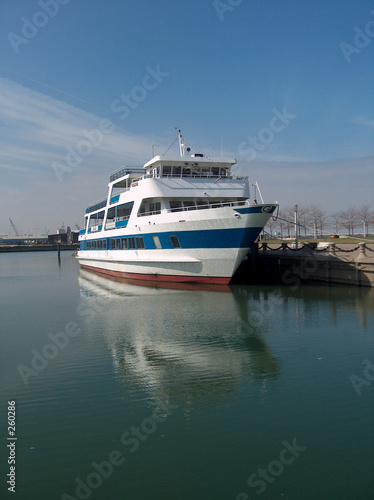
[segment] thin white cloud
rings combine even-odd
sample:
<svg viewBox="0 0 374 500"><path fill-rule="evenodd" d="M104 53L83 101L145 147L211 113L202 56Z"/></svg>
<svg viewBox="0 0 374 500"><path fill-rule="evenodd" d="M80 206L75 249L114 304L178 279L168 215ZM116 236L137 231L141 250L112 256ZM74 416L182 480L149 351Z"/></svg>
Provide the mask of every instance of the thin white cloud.
<svg viewBox="0 0 374 500"><path fill-rule="evenodd" d="M0 101L2 136L2 162L16 165L17 161L33 169L37 163L37 170L43 169L53 176L55 175L51 166L52 161L64 161L67 152L66 147L76 149L80 142L86 140L84 131L90 132L99 128L103 119L110 119L110 109L108 109L108 117L101 117L81 110L50 97L21 86L6 79L0 78ZM86 158L82 156L82 164L90 162L92 171L92 166L99 168L98 160L104 157L117 165L124 162L125 157L133 161L143 162L148 158L146 153L150 148L151 140L144 137L128 135L123 129L113 125L114 130L110 133L104 133L102 142L96 146L92 148L92 153Z"/></svg>
<svg viewBox="0 0 374 500"><path fill-rule="evenodd" d="M358 117L353 118L352 122L356 124L372 127L374 127L374 119L360 116L356 116Z"/></svg>
<svg viewBox="0 0 374 500"><path fill-rule="evenodd" d="M52 166L53 162L66 163L67 148L75 149L85 138L83 131L89 132L98 128L102 120L111 118L111 113L108 105L108 117L97 116L3 78L0 78L0 139L1 153L0 164L1 176L0 193L2 208L0 212L0 233L8 232L8 219L9 215L19 221L19 226L52 226L56 220L69 223L69 219L82 220L85 206L94 199L106 195L106 185L110 173L126 163L130 165L142 165L150 158L152 139L129 134L116 125L111 133L103 134L103 140L96 146L92 148L92 153L86 157L82 157L81 163L71 172L66 172L60 183Z"/></svg>

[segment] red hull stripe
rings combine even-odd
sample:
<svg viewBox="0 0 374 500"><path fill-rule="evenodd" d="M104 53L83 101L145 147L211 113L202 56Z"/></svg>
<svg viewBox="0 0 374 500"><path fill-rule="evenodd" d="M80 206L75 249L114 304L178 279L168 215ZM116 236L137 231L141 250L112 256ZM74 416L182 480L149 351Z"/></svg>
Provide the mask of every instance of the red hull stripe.
<svg viewBox="0 0 374 500"><path fill-rule="evenodd" d="M122 278L135 279L146 281L162 282L185 283L199 283L220 284L225 285L229 283L231 278L230 277L188 276L174 275L152 274L132 273L116 271L88 266L81 264L81 268L103 275Z"/></svg>

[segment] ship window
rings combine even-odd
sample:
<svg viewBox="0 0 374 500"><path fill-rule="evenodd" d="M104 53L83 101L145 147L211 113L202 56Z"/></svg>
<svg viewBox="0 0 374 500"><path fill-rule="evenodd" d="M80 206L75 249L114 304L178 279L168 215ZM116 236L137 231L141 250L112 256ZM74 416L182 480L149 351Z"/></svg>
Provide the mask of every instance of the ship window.
<svg viewBox="0 0 374 500"><path fill-rule="evenodd" d="M162 171L162 176L167 176L171 175L171 166L163 166Z"/></svg>
<svg viewBox="0 0 374 500"><path fill-rule="evenodd" d="M218 208L222 206L221 202L218 201L216 202L211 203L211 208Z"/></svg>
<svg viewBox="0 0 374 500"><path fill-rule="evenodd" d="M181 175L181 166L174 166L173 169L173 176L176 177L180 177Z"/></svg>
<svg viewBox="0 0 374 500"><path fill-rule="evenodd" d="M102 244L104 245L102 245L103 249L106 249L106 240L102 240Z"/></svg>
<svg viewBox="0 0 374 500"><path fill-rule="evenodd" d="M127 238L122 238L122 249L127 249Z"/></svg>
<svg viewBox="0 0 374 500"><path fill-rule="evenodd" d="M170 200L170 208L172 212L182 211L182 202L179 200Z"/></svg>
<svg viewBox="0 0 374 500"><path fill-rule="evenodd" d="M160 249L162 248L159 237L157 236L152 236L153 241L155 248Z"/></svg>
<svg viewBox="0 0 374 500"><path fill-rule="evenodd" d="M121 249L121 240L122 239L118 238L116 240L116 249Z"/></svg>
<svg viewBox="0 0 374 500"><path fill-rule="evenodd" d="M152 214L156 215L161 213L161 202L156 202L152 203L153 202L149 203L150 212L152 212Z"/></svg>
<svg viewBox="0 0 374 500"><path fill-rule="evenodd" d="M131 202L111 207L108 211L105 229L114 229L116 221L128 220L131 214L134 202Z"/></svg>
<svg viewBox="0 0 374 500"><path fill-rule="evenodd" d="M175 236L171 236L169 237L172 244L173 248L181 248L181 246L177 237Z"/></svg>
<svg viewBox="0 0 374 500"><path fill-rule="evenodd" d="M128 240L128 248L131 249L135 249L135 241L134 237L129 237Z"/></svg>
<svg viewBox="0 0 374 500"><path fill-rule="evenodd" d="M159 201L153 202L151 198L147 198L149 199L143 199L140 205L138 213L138 216L142 216L157 215L161 213L161 202Z"/></svg>
<svg viewBox="0 0 374 500"><path fill-rule="evenodd" d="M209 205L207 201L203 200L198 200L197 203L197 207L198 209L202 209L209 208Z"/></svg>
<svg viewBox="0 0 374 500"><path fill-rule="evenodd" d="M144 249L145 247L144 240L142 236L139 236L135 238L136 240L136 245L137 249Z"/></svg>
<svg viewBox="0 0 374 500"><path fill-rule="evenodd" d="M101 225L102 225L104 218L104 211L103 211L92 214L91 214L89 219L89 223L88 227L95 227Z"/></svg>
<svg viewBox="0 0 374 500"><path fill-rule="evenodd" d="M185 209L190 210L194 210L196 209L195 202L196 201L184 201L183 204Z"/></svg>

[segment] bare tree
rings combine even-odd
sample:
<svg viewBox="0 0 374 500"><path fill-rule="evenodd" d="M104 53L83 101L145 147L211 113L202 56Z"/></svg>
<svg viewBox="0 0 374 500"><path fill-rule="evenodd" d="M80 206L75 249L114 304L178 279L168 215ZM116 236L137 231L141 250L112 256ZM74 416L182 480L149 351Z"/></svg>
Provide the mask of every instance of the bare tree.
<svg viewBox="0 0 374 500"><path fill-rule="evenodd" d="M278 224L277 220L272 217L270 217L270 218L265 226L265 228L264 229L269 231L271 237L273 236L273 232L276 228L278 225Z"/></svg>
<svg viewBox="0 0 374 500"><path fill-rule="evenodd" d="M289 224L285 219L287 218L285 213L284 211L280 209L278 214L277 225L278 229L279 227L280 237L282 238L289 225ZM288 233L289 235L289 231L288 229Z"/></svg>
<svg viewBox="0 0 374 500"><path fill-rule="evenodd" d="M298 233L300 237L301 235L301 231L303 230L304 231L304 235L306 238L306 234L308 222L308 214L309 208L300 206L298 208L298 223L300 224L298 227Z"/></svg>
<svg viewBox="0 0 374 500"><path fill-rule="evenodd" d="M334 227L334 230L335 234L339 234L339 229L342 223L341 214L342 213L338 212L336 213L331 215L330 218Z"/></svg>
<svg viewBox="0 0 374 500"><path fill-rule="evenodd" d="M325 225L327 218L327 214L325 210L316 205L311 205L308 209L308 218L307 216L308 223L314 232L314 237L318 237L318 230L322 236L323 231L324 223Z"/></svg>
<svg viewBox="0 0 374 500"><path fill-rule="evenodd" d="M348 235L352 234L353 235L354 230L358 225L360 221L359 216L359 211L354 207L350 207L344 211L340 212L341 224L344 227L348 230Z"/></svg>
<svg viewBox="0 0 374 500"><path fill-rule="evenodd" d="M294 207L286 207L282 212L282 216L285 221L288 237L291 237L292 233L294 230Z"/></svg>
<svg viewBox="0 0 374 500"><path fill-rule="evenodd" d="M363 224L363 234L364 238L367 235L370 223L371 223L373 216L374 215L371 209L370 205L366 204L361 207L359 211L358 217L359 221Z"/></svg>

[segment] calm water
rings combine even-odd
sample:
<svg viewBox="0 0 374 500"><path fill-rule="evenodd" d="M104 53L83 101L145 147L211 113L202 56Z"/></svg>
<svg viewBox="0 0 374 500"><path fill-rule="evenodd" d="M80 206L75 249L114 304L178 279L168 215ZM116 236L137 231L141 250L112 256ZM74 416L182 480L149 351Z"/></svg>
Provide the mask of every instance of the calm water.
<svg viewBox="0 0 374 500"><path fill-rule="evenodd" d="M307 286L292 290L288 287L237 286L216 291L205 289L159 289L114 282L80 271L70 252L63 252L60 268L55 253L0 254L1 328L1 497L34 500L66 499L135 500L360 499L374 499L374 295L371 289ZM8 458L7 401L16 401L16 494L8 492L5 476L9 471Z"/></svg>

